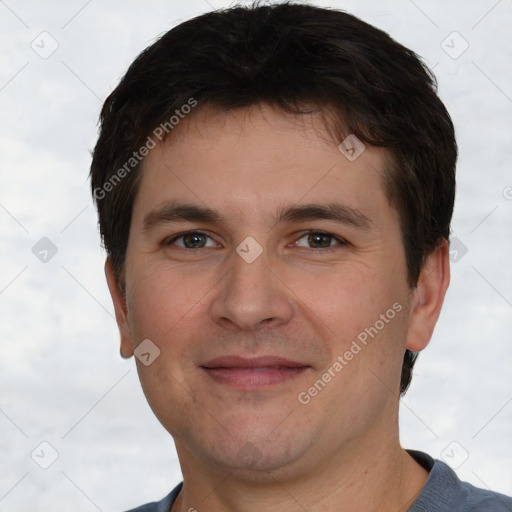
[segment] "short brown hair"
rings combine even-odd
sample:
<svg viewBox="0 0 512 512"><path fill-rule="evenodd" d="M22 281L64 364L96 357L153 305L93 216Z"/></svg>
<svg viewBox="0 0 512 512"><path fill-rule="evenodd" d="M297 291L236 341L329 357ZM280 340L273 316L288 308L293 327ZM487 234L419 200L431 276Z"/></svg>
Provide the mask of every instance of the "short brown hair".
<svg viewBox="0 0 512 512"><path fill-rule="evenodd" d="M228 110L266 103L288 112L311 113L306 105L328 110L339 119L339 124L367 144L387 148L394 163L383 178L388 199L399 213L410 287L416 286L425 259L440 242L449 237L455 190L456 141L450 116L438 96L435 78L415 53L396 42L384 32L344 12L301 4L282 3L273 5L241 6L207 13L176 26L138 56L117 87L104 102L100 117L101 127L91 166L91 185L98 212L101 237L121 283L134 200L138 189L140 150L158 126L166 126L164 135L172 129L171 117L179 114L184 105L196 104L217 106ZM400 390L403 394L410 383L415 354L405 351Z"/></svg>

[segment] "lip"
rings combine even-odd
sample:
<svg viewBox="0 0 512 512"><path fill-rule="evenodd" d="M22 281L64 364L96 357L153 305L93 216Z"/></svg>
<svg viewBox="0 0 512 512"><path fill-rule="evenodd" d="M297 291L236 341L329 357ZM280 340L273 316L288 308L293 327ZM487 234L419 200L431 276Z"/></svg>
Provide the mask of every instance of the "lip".
<svg viewBox="0 0 512 512"><path fill-rule="evenodd" d="M239 356L222 356L211 360L201 365L202 367L210 369L225 368L252 368L275 367L300 368L310 366L299 362L275 356L264 356L253 358L246 358Z"/></svg>
<svg viewBox="0 0 512 512"><path fill-rule="evenodd" d="M268 356L253 358L245 358L238 356L222 356L209 361L200 366L215 382L244 390L253 390L266 388L289 381L307 370L311 366L301 363L280 357L272 356Z"/></svg>

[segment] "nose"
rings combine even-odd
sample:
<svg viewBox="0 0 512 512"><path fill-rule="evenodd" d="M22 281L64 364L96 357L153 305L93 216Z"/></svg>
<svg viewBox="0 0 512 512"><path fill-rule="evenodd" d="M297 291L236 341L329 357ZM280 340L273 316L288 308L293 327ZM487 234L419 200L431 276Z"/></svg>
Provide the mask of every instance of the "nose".
<svg viewBox="0 0 512 512"><path fill-rule="evenodd" d="M294 314L294 310L290 292L279 278L276 269L271 269L264 251L256 260L249 263L237 254L233 254L233 261L231 270L221 282L216 295L211 304L211 314L215 323L231 330L256 331L266 328L284 325L290 321Z"/></svg>

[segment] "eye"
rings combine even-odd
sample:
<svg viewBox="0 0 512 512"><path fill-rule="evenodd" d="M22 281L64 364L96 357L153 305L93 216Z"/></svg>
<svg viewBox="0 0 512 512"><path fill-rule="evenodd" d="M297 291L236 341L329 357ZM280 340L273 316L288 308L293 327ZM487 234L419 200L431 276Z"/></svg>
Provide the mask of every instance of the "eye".
<svg viewBox="0 0 512 512"><path fill-rule="evenodd" d="M182 248L187 249L199 249L207 247L215 247L217 244L207 235L205 233L193 231L178 235L172 238L167 241L167 245L175 245Z"/></svg>
<svg viewBox="0 0 512 512"><path fill-rule="evenodd" d="M296 246L318 249L328 249L335 246L340 245L348 245L348 242L336 236L329 233L318 231L314 231L305 234L298 239L295 243Z"/></svg>

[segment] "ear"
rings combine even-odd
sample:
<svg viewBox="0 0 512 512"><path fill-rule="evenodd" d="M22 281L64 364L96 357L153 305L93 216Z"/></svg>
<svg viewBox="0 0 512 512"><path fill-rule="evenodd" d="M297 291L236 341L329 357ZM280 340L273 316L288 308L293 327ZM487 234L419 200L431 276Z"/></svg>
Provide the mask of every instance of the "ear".
<svg viewBox="0 0 512 512"><path fill-rule="evenodd" d="M406 348L413 352L423 350L428 344L431 338L438 319L450 279L449 244L447 240L443 240L427 258L423 267L416 287L413 292L411 315Z"/></svg>
<svg viewBox="0 0 512 512"><path fill-rule="evenodd" d="M108 257L105 263L105 273L109 290L114 304L116 320L120 333L121 340L120 353L123 358L128 358L132 356L134 352L134 350L127 317L126 299L119 286L115 273L112 262L110 257Z"/></svg>

